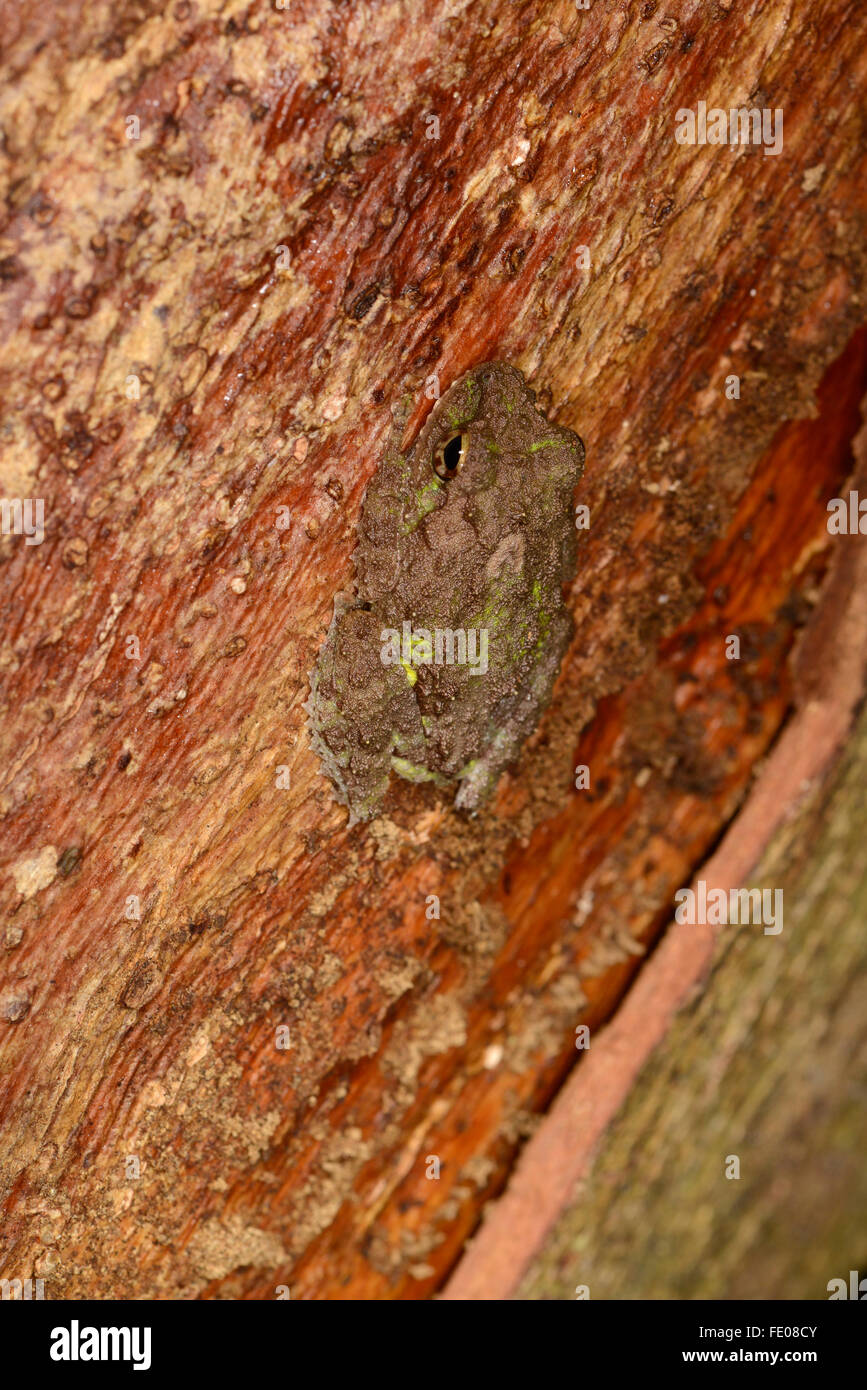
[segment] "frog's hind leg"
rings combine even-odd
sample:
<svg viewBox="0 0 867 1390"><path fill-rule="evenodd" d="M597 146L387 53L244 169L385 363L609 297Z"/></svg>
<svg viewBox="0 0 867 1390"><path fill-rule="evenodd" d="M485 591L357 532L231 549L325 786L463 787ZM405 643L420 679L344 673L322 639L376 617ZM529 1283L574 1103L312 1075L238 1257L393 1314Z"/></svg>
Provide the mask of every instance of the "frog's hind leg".
<svg viewBox="0 0 867 1390"><path fill-rule="evenodd" d="M574 631L574 625L568 611L562 610L553 618L545 653L534 674L528 691L522 696L505 699L494 715L495 729L484 755L473 762L461 780L454 804L459 809L474 811L489 797L506 767L516 759L524 742L537 726L549 702L562 659Z"/></svg>
<svg viewBox="0 0 867 1390"><path fill-rule="evenodd" d="M422 764L425 755L421 716L403 665L382 663L383 637L378 619L362 607L336 613L311 679L311 694L306 706L312 745L335 788L339 800L350 808L350 825L376 816L386 791L393 758Z"/></svg>

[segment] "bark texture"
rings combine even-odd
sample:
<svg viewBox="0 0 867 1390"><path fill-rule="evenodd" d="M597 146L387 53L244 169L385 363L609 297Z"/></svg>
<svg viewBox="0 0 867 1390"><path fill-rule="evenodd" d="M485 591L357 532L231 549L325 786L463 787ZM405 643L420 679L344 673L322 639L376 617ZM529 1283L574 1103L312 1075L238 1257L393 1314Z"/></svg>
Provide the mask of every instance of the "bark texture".
<svg viewBox="0 0 867 1390"><path fill-rule="evenodd" d="M639 1081L625 1111L609 1134L592 1172L518 1292L518 1298L572 1298L579 1283L588 1286L593 1299L828 1299L830 1281L864 1269L867 1186L864 1091L867 1084L867 948L863 927L867 908L867 717L863 716L837 774L780 836L757 870L756 882L774 882L784 890L787 941L770 942L753 928L723 932L706 992L680 1020Z"/></svg>
<svg viewBox="0 0 867 1390"><path fill-rule="evenodd" d="M591 1041L511 1175L506 1194L491 1209L444 1291L451 1300L521 1297L709 1297L823 1296L834 1259L848 1270L858 1247L864 1188L856 1155L863 1150L863 979L866 948L860 919L865 871L863 798L858 788L863 730L848 749L867 690L867 546L860 535L840 537L820 599L793 657L795 708L719 846L695 871L691 892L755 890L762 904L761 922L747 914L716 925L704 915L672 922L611 1022ZM867 424L856 441L854 484L863 496L867 479ZM720 1136L727 1136L735 1151L724 1155L722 1187L717 1186ZM613 1180L609 1156L616 1150L622 1166ZM739 922L746 938L729 950ZM671 1032L678 1012L687 1020ZM809 1263L814 1283L801 1277Z"/></svg>
<svg viewBox="0 0 867 1390"><path fill-rule="evenodd" d="M4 1203L0 1273L45 1278L47 1297L231 1297L414 1298L436 1291L574 1059L574 1026L607 1018L670 914L672 896L729 822L791 704L790 653L828 562L825 502L844 488L865 380L867 15L857 0L706 0L491 3L197 3L76 4L2 8L0 307L2 496L45 499L45 542L2 537L0 1156ZM586 441L589 518L569 599L577 631L543 724L482 815L466 819L439 790L396 782L380 819L349 831L310 750L301 703L337 590L347 588L360 503L402 391L417 396L408 438L427 412L423 385L494 357L521 366L549 413ZM699 103L784 110L784 150L676 144L675 112ZM590 766L590 791L574 789L575 765ZM741 660L726 660L729 634L741 636Z"/></svg>

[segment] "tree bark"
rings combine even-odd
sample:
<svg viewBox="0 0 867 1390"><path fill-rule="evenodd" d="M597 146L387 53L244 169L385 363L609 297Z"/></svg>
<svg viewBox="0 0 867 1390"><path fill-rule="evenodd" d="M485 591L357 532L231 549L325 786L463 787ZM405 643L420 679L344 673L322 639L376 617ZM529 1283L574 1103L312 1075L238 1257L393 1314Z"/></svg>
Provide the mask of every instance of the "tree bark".
<svg viewBox="0 0 867 1390"><path fill-rule="evenodd" d="M612 1126L577 1199L563 1214L515 1295L520 1298L573 1298L578 1284L588 1285L594 1299L828 1299L832 1281L864 1268L864 1216L867 1211L867 1174L863 1160L865 1127L863 1096L867 1073L867 963L863 927L867 898L867 795L867 719L863 714L855 736L835 775L777 838L759 868L756 881L779 883L785 898L787 943L775 951L755 928L722 932L706 992L678 1022L637 1084L623 1113Z"/></svg>
<svg viewBox="0 0 867 1390"><path fill-rule="evenodd" d="M672 898L728 825L793 703L789 658L829 564L826 501L844 491L867 373L865 290L867 16L855 0L636 3L536 0L501 6L218 3L95 4L3 9L0 290L3 497L45 500L45 541L2 536L2 878L0 1273L45 1278L47 1297L221 1297L416 1298L436 1292L575 1059L575 1026L609 1018L671 914ZM310 748L302 705L336 592L348 588L362 496L379 460L396 398L416 394L408 439L426 415L425 380L451 381L486 358L521 366L551 417L580 433L588 449L578 577L568 596L577 632L543 723L482 814L465 818L441 790L394 781L383 816L350 831ZM699 104L784 111L784 149L677 144L676 112ZM590 791L574 788L575 766L590 767Z"/></svg>

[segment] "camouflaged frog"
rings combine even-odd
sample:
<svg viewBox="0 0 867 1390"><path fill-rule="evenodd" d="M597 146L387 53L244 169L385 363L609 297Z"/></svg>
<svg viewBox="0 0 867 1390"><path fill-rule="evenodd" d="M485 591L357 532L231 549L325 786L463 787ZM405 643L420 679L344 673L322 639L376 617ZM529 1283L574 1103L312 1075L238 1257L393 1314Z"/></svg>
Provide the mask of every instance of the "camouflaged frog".
<svg viewBox="0 0 867 1390"><path fill-rule="evenodd" d="M311 696L306 706L313 745L353 823L378 814L392 771L409 780L458 785L456 805L471 811L482 803L537 724L549 698L574 626L563 602L562 586L574 577L576 562L572 494L583 472L584 448L579 436L544 419L519 369L494 361L467 372L439 399L408 455L389 451L365 492L355 558L357 595L335 600L335 615L311 678ZM406 414L392 432L398 445Z"/></svg>

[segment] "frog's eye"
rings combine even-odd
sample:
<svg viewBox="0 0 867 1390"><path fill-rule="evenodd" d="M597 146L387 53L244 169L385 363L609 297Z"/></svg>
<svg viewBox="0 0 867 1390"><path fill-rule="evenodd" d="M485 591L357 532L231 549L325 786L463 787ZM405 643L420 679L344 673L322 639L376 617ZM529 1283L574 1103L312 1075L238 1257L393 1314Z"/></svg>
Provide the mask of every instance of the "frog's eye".
<svg viewBox="0 0 867 1390"><path fill-rule="evenodd" d="M444 481L451 481L460 470L464 461L467 441L465 436L459 432L455 432L439 444L435 452L433 465L435 474Z"/></svg>

